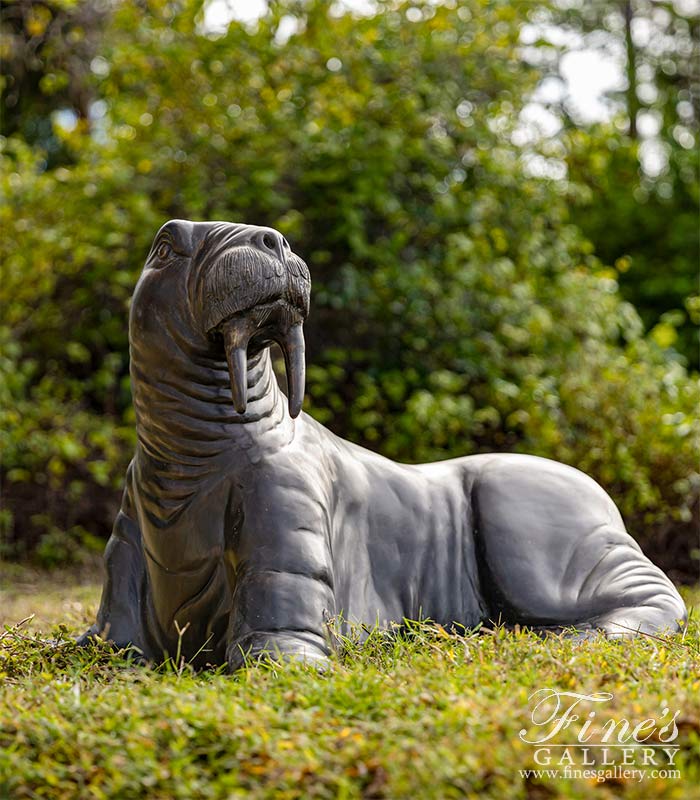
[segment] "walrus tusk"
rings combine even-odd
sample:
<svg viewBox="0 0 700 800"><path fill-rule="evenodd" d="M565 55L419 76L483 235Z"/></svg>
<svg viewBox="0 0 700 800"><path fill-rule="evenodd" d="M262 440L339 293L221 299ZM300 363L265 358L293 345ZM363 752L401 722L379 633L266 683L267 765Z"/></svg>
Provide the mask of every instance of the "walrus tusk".
<svg viewBox="0 0 700 800"><path fill-rule="evenodd" d="M247 349L250 339L257 327L256 323L247 317L234 317L225 322L221 327L224 340L224 346L230 377L233 404L237 412L241 414L245 413L247 405ZM292 323L285 333L279 333L275 338L284 355L288 387L288 404L290 416L295 419L301 411L305 388L305 346L302 322Z"/></svg>
<svg viewBox="0 0 700 800"><path fill-rule="evenodd" d="M288 387L288 403L290 416L295 419L301 411L304 397L305 385L305 343L303 334L302 323L298 322L292 325L284 335L279 337L277 341L284 355Z"/></svg>
<svg viewBox="0 0 700 800"><path fill-rule="evenodd" d="M228 320L222 327L225 352L230 376L233 404L237 412L241 414L245 413L247 404L247 347L252 332L249 320L240 317Z"/></svg>

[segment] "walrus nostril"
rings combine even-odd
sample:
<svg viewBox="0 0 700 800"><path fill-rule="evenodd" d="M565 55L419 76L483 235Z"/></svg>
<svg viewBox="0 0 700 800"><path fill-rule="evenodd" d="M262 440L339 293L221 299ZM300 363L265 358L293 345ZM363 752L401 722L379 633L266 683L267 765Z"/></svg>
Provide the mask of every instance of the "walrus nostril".
<svg viewBox="0 0 700 800"><path fill-rule="evenodd" d="M286 243L281 234L271 229L266 229L254 236L252 241L255 246L264 253L272 255L280 262L286 263Z"/></svg>

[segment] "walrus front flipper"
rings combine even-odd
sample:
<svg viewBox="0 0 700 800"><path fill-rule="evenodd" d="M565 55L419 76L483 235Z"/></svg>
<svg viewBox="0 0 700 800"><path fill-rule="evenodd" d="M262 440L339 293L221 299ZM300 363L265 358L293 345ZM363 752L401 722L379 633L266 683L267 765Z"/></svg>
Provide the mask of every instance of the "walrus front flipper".
<svg viewBox="0 0 700 800"><path fill-rule="evenodd" d="M140 531L136 521L133 503L133 461L127 471L121 508L115 520L112 533L106 547L104 558L106 574L100 606L95 624L77 639L78 644L86 644L96 636L109 641L118 647L134 647L145 656L145 638L141 619L142 597L145 575L145 565Z"/></svg>
<svg viewBox="0 0 700 800"><path fill-rule="evenodd" d="M326 664L330 653L327 620L336 614L332 556L324 523L324 508L317 498L323 492L297 465L293 457L273 468L263 466L257 490L245 495L242 518L246 520L237 536L237 551L240 561L236 576L228 634L227 660L231 671L261 659L305 662L319 666ZM261 517L253 512L264 503L274 512Z"/></svg>

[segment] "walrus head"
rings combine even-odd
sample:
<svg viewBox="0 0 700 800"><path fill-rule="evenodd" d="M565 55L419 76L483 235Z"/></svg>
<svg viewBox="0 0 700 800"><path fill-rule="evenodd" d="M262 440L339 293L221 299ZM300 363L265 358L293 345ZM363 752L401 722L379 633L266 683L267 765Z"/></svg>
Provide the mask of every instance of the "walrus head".
<svg viewBox="0 0 700 800"><path fill-rule="evenodd" d="M160 229L154 239L132 304L132 332L147 329L153 338L163 339L163 324L167 327L169 335L194 345L199 353L207 349L215 360L224 354L228 366L233 403L237 412L244 414L247 402L247 361L272 344L277 342L284 356L287 375L289 412L293 418L300 413L304 395L305 373L304 340L302 326L309 312L310 276L305 262L292 252L285 238L272 228L222 222L194 222L172 219Z"/></svg>

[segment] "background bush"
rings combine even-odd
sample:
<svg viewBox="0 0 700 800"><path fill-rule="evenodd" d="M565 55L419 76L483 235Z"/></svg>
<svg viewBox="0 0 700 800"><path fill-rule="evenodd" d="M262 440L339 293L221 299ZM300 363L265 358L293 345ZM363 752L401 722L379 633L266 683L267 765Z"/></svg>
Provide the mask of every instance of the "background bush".
<svg viewBox="0 0 700 800"><path fill-rule="evenodd" d="M372 16L334 15L327 2L276 2L255 28L233 22L222 36L203 31L200 2L126 1L85 14L86 3L53 2L38 22L21 2L4 21L14 62L25 64L23 47L35 37L34 84L14 66L2 96L10 112L3 143L2 415L4 552L35 555L47 562L78 558L108 532L133 444L126 323L129 297L155 230L169 217L240 220L278 227L309 262L313 279L313 308L308 323L308 411L341 435L403 461L429 460L492 450L530 451L578 466L600 481L619 504L633 535L678 577L697 575L698 446L698 382L687 374L687 316L643 320L618 291L618 275L633 261L623 240L617 247L609 234L624 217L615 198L624 195L636 209L634 192L641 180L634 137L614 127L584 129L569 120L558 136L544 141L516 135L520 113L544 73L524 57L520 41L522 23L558 9L530 2L380 3ZM674 240L673 274L692 275L697 251L685 223ZM602 192L598 182L620 147L630 177ZM61 19L60 36L80 42L81 70L53 43L52 21ZM13 82L41 95L44 103L11 104ZM697 171L686 194L674 196L686 213L697 192Z"/></svg>

